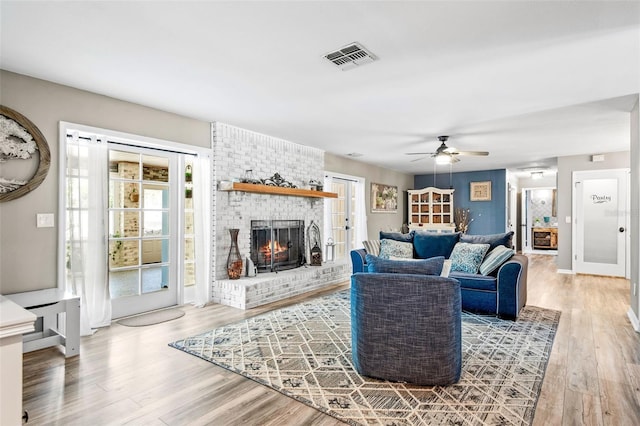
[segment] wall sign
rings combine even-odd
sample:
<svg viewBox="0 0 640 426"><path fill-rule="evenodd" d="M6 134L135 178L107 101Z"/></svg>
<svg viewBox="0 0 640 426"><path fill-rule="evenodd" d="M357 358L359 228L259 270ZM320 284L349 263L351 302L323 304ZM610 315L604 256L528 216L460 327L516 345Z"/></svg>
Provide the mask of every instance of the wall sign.
<svg viewBox="0 0 640 426"><path fill-rule="evenodd" d="M0 202L10 201L25 195L39 186L46 177L50 163L50 151L45 138L38 128L25 116L5 106L0 106Z"/></svg>

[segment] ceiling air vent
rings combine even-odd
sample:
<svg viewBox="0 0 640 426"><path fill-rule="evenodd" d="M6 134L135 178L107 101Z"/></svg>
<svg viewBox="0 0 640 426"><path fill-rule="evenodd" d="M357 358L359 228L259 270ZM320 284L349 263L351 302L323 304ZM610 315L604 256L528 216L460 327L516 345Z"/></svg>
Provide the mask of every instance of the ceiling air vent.
<svg viewBox="0 0 640 426"><path fill-rule="evenodd" d="M352 43L337 50L327 53L324 57L342 70L348 70L374 61L378 59L377 57L357 42Z"/></svg>

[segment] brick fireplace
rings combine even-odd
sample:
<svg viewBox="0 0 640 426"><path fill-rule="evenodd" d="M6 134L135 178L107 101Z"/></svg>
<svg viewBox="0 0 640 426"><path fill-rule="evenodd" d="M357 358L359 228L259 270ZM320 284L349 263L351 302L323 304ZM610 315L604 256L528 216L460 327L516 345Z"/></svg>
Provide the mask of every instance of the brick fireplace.
<svg viewBox="0 0 640 426"><path fill-rule="evenodd" d="M313 220L322 230L325 199L294 196L216 190L212 199L214 220L212 227L213 234L212 267L212 301L244 309L261 305L347 280L350 273L350 267L344 263L326 264L319 266L305 266L279 272L265 272L253 277L244 277L238 280L229 280L226 271L226 263L230 245L229 228L239 228L238 244L243 260L251 256L252 221L303 221L305 230ZM324 172L324 151L301 145L220 123L212 123L212 134L214 153L213 178L216 185L221 181L236 181L242 179L247 170L252 170L252 178L268 178L278 173L285 179L300 188L305 188L310 180L322 181ZM304 258L309 259L308 248L305 244Z"/></svg>

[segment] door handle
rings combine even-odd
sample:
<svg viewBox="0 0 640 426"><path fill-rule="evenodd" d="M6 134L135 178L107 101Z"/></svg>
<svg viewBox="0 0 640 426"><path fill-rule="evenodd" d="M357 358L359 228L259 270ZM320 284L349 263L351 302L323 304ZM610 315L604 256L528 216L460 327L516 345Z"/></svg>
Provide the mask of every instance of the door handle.
<svg viewBox="0 0 640 426"><path fill-rule="evenodd" d="M620 227L619 230L620 234L621 233L625 232L625 228L624 227Z"/></svg>

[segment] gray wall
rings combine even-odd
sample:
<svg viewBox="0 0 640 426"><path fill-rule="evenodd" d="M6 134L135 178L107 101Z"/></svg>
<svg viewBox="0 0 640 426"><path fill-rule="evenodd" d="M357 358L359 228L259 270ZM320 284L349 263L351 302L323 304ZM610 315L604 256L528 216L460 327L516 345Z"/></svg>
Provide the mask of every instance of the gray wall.
<svg viewBox="0 0 640 426"><path fill-rule="evenodd" d="M51 152L51 166L44 182L35 190L16 200L0 203L0 293L6 294L57 287L57 228L36 228L36 213L53 213L58 220L58 124L60 120L203 147L210 147L210 123L192 119L29 77L0 70L0 91L2 104L23 114L37 126L46 138Z"/></svg>
<svg viewBox="0 0 640 426"><path fill-rule="evenodd" d="M365 178L367 210L367 223L368 235L370 239L377 239L380 231L396 230L400 230L402 224L407 222L407 215L406 211L407 195L406 191L413 188L414 176L360 162L349 158L339 156L327 152L325 155L325 171L361 177ZM398 200L399 204L397 213L372 213L370 208L371 204L370 197L370 186L371 182L389 185L394 185L398 187Z"/></svg>
<svg viewBox="0 0 640 426"><path fill-rule="evenodd" d="M630 124L631 165L630 192L631 193L630 218L631 245L630 250L630 276L631 280L630 305L636 320L640 318L640 214L640 114L638 100L631 113Z"/></svg>
<svg viewBox="0 0 640 426"><path fill-rule="evenodd" d="M558 158L557 191L558 227L558 250L557 265L560 270L572 270L572 233L571 224L565 222L565 217L572 217L572 172L578 171L630 168L630 151L623 152L603 153L606 161L598 162L591 162L591 155L585 155L561 157Z"/></svg>

